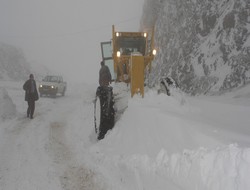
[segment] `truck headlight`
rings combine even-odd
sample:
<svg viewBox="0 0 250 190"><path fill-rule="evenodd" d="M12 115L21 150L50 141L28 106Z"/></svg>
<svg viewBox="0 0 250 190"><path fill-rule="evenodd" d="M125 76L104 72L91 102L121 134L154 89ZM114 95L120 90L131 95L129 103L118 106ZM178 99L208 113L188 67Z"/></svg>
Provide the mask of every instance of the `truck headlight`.
<svg viewBox="0 0 250 190"><path fill-rule="evenodd" d="M117 51L117 57L120 57L121 55L120 51Z"/></svg>
<svg viewBox="0 0 250 190"><path fill-rule="evenodd" d="M52 84L51 88L54 89L54 86Z"/></svg>
<svg viewBox="0 0 250 190"><path fill-rule="evenodd" d="M156 55L157 52L155 48L152 52L153 55Z"/></svg>
<svg viewBox="0 0 250 190"><path fill-rule="evenodd" d="M42 85L38 86L41 88L44 86Z"/></svg>

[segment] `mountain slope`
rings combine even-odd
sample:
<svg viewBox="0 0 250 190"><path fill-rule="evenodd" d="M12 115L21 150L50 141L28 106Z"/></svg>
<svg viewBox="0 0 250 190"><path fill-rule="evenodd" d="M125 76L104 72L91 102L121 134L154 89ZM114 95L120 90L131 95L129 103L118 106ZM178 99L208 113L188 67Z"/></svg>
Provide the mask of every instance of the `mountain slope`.
<svg viewBox="0 0 250 190"><path fill-rule="evenodd" d="M250 2L247 0L225 0L219 1L213 0L209 1L205 0L193 0L189 1L173 0L158 1L146 0L141 23L141 28L146 28L155 24L155 42L158 49L158 54L153 65L153 71L150 80L152 85L158 81L161 76L168 75L172 76L180 85L185 92L193 94L222 91L244 85L250 80Z"/></svg>
<svg viewBox="0 0 250 190"><path fill-rule="evenodd" d="M30 66L21 50L13 46L2 43L0 43L0 80L2 79L6 80L7 79L15 80L26 79L30 72Z"/></svg>

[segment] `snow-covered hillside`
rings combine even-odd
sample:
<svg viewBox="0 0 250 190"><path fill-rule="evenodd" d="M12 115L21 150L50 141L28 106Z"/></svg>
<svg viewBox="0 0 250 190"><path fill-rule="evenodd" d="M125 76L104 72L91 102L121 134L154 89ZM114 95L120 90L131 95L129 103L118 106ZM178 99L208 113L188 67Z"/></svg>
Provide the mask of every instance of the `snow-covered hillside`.
<svg viewBox="0 0 250 190"><path fill-rule="evenodd" d="M4 43L0 43L0 80L10 80L8 79L15 80L26 79L29 74L31 71L29 63L27 62L22 50L10 45Z"/></svg>
<svg viewBox="0 0 250 190"><path fill-rule="evenodd" d="M33 73L36 77L36 78L41 80L49 71L45 66L39 65L32 63L27 62L27 58L23 52L22 49L16 47L5 43L0 43L0 80L7 80L5 81L11 80L18 81L27 79L30 73Z"/></svg>
<svg viewBox="0 0 250 190"><path fill-rule="evenodd" d="M93 100L95 93L96 87L83 85L79 86L69 86L66 96L54 98L44 97L37 102L33 121L26 117L26 111L27 105L24 101L24 93L20 82L6 82L0 82L0 116L0 184L1 190L41 190L45 189L62 190L80 190L84 189L93 190L150 190L154 189L161 190L169 189L174 190L191 190L195 189L204 190L243 190L250 189L250 183L248 179L250 172L250 132L249 128L250 98L250 85L238 90L221 96L206 97L170 96L163 94L158 94L153 90L147 90L144 100L138 97L124 99L121 103L129 106L120 117L112 131L108 133L104 139L98 142L94 131ZM117 92L126 92L126 85L121 88L116 85L113 85ZM6 119L5 115L12 116Z"/></svg>
<svg viewBox="0 0 250 190"><path fill-rule="evenodd" d="M182 90L191 94L223 91L244 85L250 81L250 0L223 0L219 1L215 0L193 0L189 1L175 0L166 0L160 1L146 0L141 25L141 29L151 27L155 22L155 43L158 50L158 54L153 64L154 68L151 77L151 83L154 84L161 77L165 75L171 76L179 83Z"/></svg>

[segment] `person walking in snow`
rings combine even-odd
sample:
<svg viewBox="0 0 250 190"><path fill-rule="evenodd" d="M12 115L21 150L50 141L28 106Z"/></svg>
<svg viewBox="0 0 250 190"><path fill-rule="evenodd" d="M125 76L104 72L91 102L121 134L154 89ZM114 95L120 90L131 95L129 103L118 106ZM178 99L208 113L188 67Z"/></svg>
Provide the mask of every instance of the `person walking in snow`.
<svg viewBox="0 0 250 190"><path fill-rule="evenodd" d="M101 61L101 67L99 71L99 84L101 87L105 86L109 86L109 83L110 85L112 79L110 71L108 67L108 66L105 65L104 61Z"/></svg>
<svg viewBox="0 0 250 190"><path fill-rule="evenodd" d="M36 102L39 98L36 86L36 81L34 79L34 75L32 74L30 74L29 79L24 83L23 88L25 91L25 102L26 100L28 104L27 113L27 117L30 117L30 119L33 119L33 116L35 108L35 100Z"/></svg>

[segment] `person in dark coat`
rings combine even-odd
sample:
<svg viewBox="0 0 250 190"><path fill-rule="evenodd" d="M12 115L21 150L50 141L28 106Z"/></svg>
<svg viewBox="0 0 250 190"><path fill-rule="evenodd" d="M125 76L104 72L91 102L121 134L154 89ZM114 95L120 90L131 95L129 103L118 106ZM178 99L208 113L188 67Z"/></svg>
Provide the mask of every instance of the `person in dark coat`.
<svg viewBox="0 0 250 190"><path fill-rule="evenodd" d="M99 71L99 85L102 87L109 86L109 83L110 85L112 79L110 71L108 67L108 66L105 65L104 61L101 61L101 67Z"/></svg>
<svg viewBox="0 0 250 190"><path fill-rule="evenodd" d="M27 113L27 117L30 117L30 119L33 119L33 116L35 108L35 101L37 101L39 99L36 85L36 82L35 82L33 74L30 74L29 79L24 83L23 88L25 91L25 102L26 100L28 104Z"/></svg>

